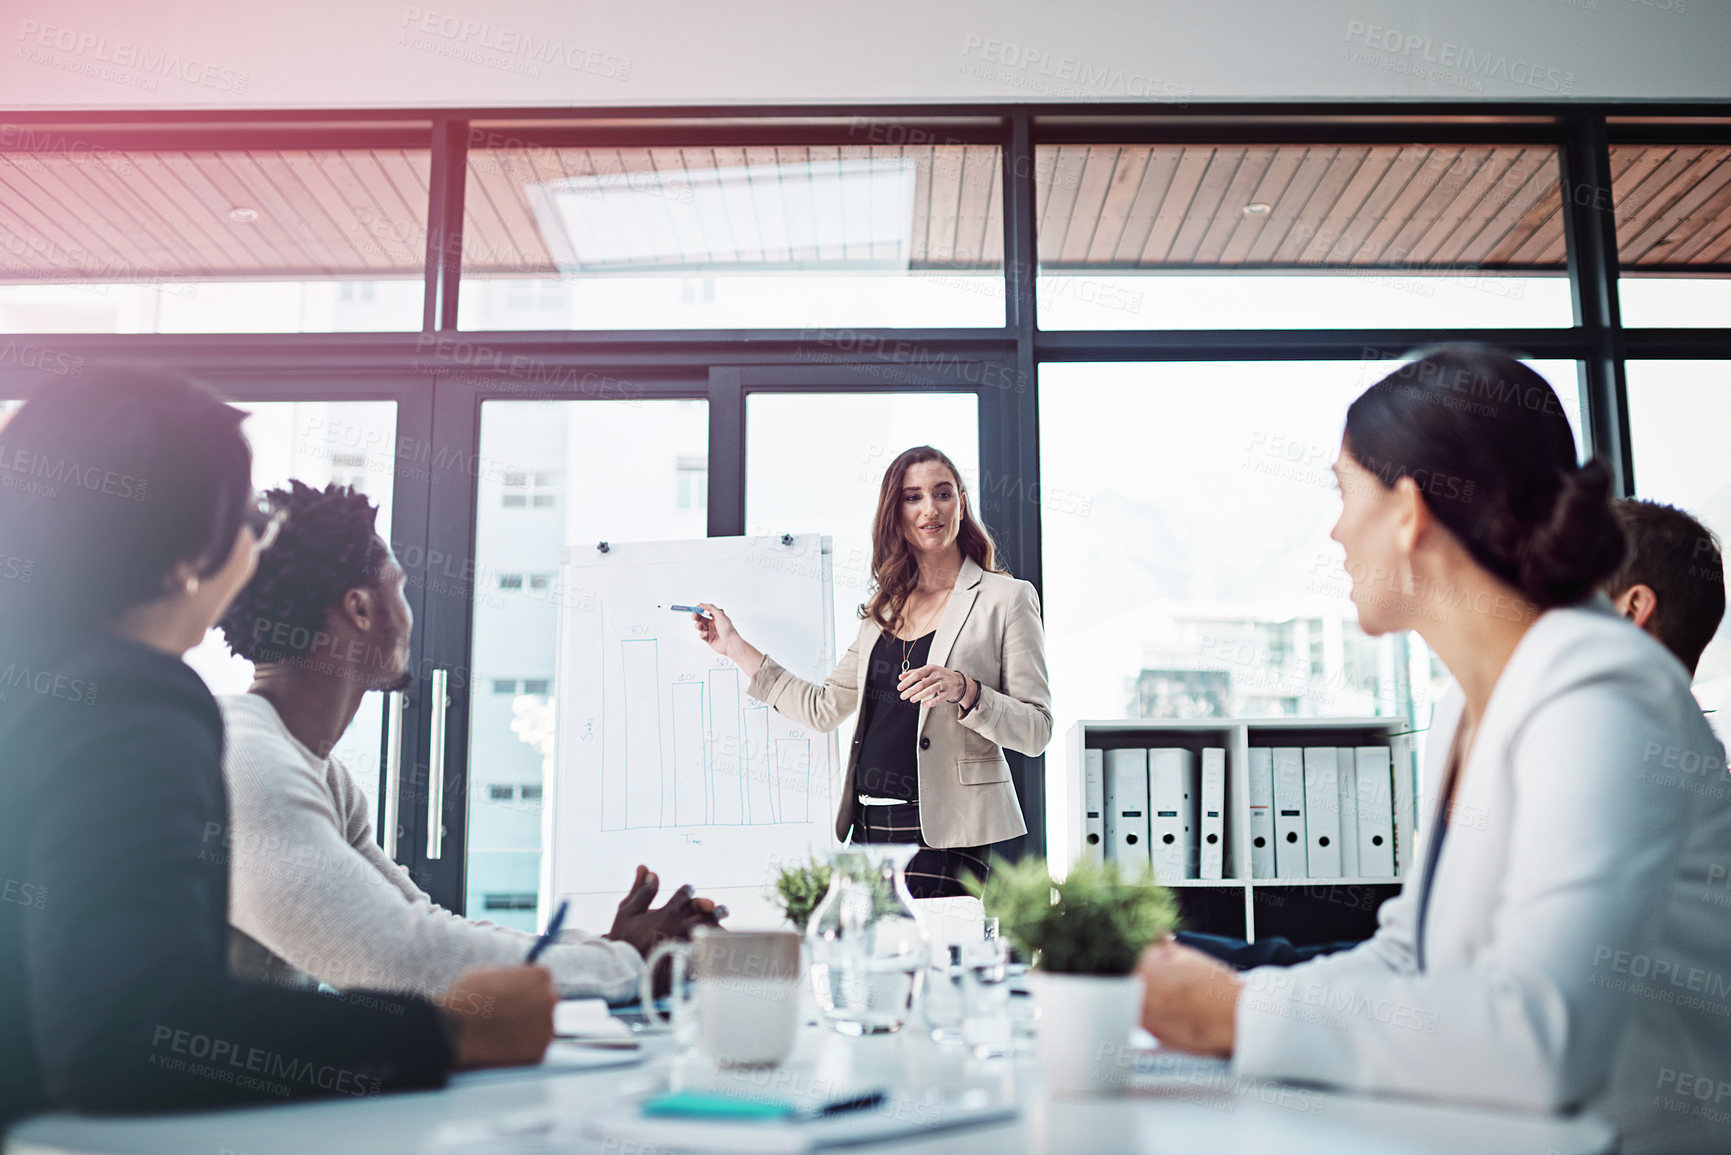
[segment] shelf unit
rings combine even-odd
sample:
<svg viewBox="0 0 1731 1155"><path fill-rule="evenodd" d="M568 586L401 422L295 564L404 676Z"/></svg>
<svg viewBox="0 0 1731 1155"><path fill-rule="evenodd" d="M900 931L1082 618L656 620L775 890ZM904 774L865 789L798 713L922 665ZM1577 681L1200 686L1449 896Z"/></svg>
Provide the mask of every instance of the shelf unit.
<svg viewBox="0 0 1731 1155"><path fill-rule="evenodd" d="M1226 749L1226 839L1223 880L1182 879L1166 883L1173 891L1235 889L1242 892L1245 939L1255 942L1256 892L1280 888L1398 886L1409 871L1417 819L1416 733L1404 718L1393 717L1319 718L1280 717L1184 720L1132 719L1079 721L1069 730L1067 778L1070 860L1077 860L1085 849L1083 782L1084 750L1132 747L1179 747L1198 752L1207 746ZM1394 878L1267 879L1250 877L1248 785L1248 763L1250 747L1319 746L1387 745L1390 749L1393 778L1393 825L1396 874Z"/></svg>

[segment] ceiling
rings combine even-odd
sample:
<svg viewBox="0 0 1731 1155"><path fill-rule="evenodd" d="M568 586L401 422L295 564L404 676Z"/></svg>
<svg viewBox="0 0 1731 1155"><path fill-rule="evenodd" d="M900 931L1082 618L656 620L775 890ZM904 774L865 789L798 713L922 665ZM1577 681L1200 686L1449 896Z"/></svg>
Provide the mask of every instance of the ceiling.
<svg viewBox="0 0 1731 1155"><path fill-rule="evenodd" d="M1520 145L1082 145L1041 146L1036 155L1039 255L1044 270L1474 270L1554 272L1564 269L1562 202L1555 149ZM420 277L425 265L430 154L427 150L0 151L0 281L12 283L133 281L162 278L277 279ZM624 199L651 224L673 190L717 184L724 172L752 195L731 201L717 193L707 214L686 210L677 250L663 247L627 272L882 266L886 249L858 252L842 239L794 253L785 215L851 210L839 173L894 161L912 182L905 241L890 258L913 269L990 270L1003 266L1001 156L995 145L714 148L520 148L470 151L465 217L464 271L477 275L546 276L582 263L570 237L546 236L533 208L531 189L616 186L641 193ZM1613 192L1624 268L1653 272L1731 272L1731 148L1723 146L1613 145Z"/></svg>

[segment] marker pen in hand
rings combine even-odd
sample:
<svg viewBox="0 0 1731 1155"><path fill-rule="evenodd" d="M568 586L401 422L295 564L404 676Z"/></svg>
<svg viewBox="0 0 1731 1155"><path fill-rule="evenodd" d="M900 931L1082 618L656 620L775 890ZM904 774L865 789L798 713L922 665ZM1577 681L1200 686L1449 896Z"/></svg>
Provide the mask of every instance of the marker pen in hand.
<svg viewBox="0 0 1731 1155"><path fill-rule="evenodd" d="M676 612L682 612L695 614L707 620L712 620L713 615L703 609L699 606L691 605L678 605L678 604L661 607Z"/></svg>

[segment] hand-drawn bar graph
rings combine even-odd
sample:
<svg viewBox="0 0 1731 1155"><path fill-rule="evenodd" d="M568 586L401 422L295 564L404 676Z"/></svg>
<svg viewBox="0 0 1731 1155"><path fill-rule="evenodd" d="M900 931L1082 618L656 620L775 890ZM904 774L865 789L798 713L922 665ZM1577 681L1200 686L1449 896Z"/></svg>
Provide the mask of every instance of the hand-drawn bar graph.
<svg viewBox="0 0 1731 1155"><path fill-rule="evenodd" d="M676 682L671 687L673 805L671 817L663 807L663 822L678 826L704 825L712 821L710 807L704 719L704 685L699 682Z"/></svg>
<svg viewBox="0 0 1731 1155"><path fill-rule="evenodd" d="M710 796L712 800L711 822L717 825L735 825L744 823L746 814L746 778L740 673L736 668L709 671Z"/></svg>
<svg viewBox="0 0 1731 1155"><path fill-rule="evenodd" d="M809 807L810 787L809 778L811 751L810 739L776 739L775 797L778 801L777 810L780 822L804 822L810 819Z"/></svg>
<svg viewBox="0 0 1731 1155"><path fill-rule="evenodd" d="M689 676L662 686L658 638L636 636L619 641L624 739L622 757L604 757L603 830L784 824L809 822L811 740L771 738L767 706L747 704L738 668L711 668L701 682Z"/></svg>
<svg viewBox="0 0 1731 1155"><path fill-rule="evenodd" d="M663 779L657 639L625 639L621 643L625 737L623 763L609 777L623 777L622 789L625 799L625 825L629 827L662 826L667 792Z"/></svg>

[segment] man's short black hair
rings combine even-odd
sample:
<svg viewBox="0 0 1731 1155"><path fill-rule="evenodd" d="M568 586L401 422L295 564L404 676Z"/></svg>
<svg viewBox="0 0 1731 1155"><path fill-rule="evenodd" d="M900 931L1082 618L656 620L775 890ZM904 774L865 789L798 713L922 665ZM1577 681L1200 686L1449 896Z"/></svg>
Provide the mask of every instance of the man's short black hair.
<svg viewBox="0 0 1731 1155"><path fill-rule="evenodd" d="M348 589L376 587L390 555L374 530L378 507L352 488L330 484L321 491L293 479L288 490L272 489L267 494L289 512L274 545L260 555L256 574L236 598L219 625L234 654L259 664L283 661L311 653L326 635L326 613Z"/></svg>
<svg viewBox="0 0 1731 1155"><path fill-rule="evenodd" d="M1722 555L1716 536L1690 515L1670 505L1635 499L1620 499L1613 502L1614 511L1630 542L1630 551L1622 567L1602 584L1605 591L1614 598L1636 584L1645 584L1655 592L1656 608L1647 628L1693 672L1724 617L1726 602Z"/></svg>

